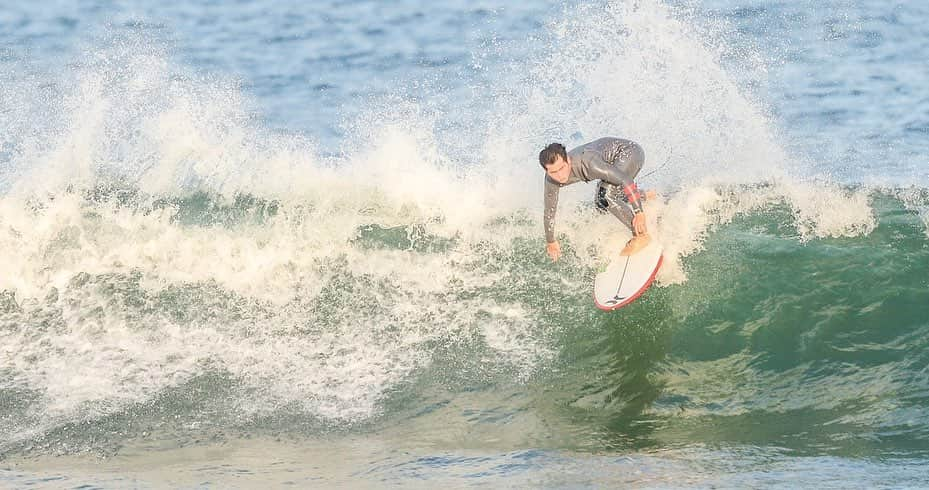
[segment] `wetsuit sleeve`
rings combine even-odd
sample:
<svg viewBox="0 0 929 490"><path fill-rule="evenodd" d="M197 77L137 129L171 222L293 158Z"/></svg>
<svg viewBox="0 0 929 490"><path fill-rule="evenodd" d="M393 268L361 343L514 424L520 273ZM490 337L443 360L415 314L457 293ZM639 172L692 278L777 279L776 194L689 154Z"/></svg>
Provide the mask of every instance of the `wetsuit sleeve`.
<svg viewBox="0 0 929 490"><path fill-rule="evenodd" d="M555 241L554 227L554 223L560 189L558 185L546 178L545 177L544 200L544 215L543 219L546 239L547 243L551 243Z"/></svg>
<svg viewBox="0 0 929 490"><path fill-rule="evenodd" d="M623 190L626 195L628 202L635 212L639 212L643 211L641 200L636 185L631 177L621 170L617 165L613 165L606 161L598 153L590 157L588 161L588 174L591 180L597 179L616 186Z"/></svg>

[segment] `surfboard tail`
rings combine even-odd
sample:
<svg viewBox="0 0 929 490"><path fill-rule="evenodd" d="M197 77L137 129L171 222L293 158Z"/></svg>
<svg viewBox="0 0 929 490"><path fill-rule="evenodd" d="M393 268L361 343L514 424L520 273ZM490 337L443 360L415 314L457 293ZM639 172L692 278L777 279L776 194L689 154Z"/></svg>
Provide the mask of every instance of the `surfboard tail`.
<svg viewBox="0 0 929 490"><path fill-rule="evenodd" d="M617 259L602 273L597 275L594 286L594 304L603 311L611 311L621 308L630 304L640 297L653 283L663 262L663 255L661 246L648 247L638 254Z"/></svg>

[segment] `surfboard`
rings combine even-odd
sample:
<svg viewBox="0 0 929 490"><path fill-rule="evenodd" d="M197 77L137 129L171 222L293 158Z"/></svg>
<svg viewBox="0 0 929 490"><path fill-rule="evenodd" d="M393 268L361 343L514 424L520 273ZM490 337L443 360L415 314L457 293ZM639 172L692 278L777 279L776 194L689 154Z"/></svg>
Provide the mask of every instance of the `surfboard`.
<svg viewBox="0 0 929 490"><path fill-rule="evenodd" d="M651 243L635 254L630 256L621 256L617 254L610 262L606 268L595 277L594 286L594 298L596 306L601 310L610 311L618 309L631 303L644 293L652 283L661 265L663 257L663 247L654 238Z"/></svg>

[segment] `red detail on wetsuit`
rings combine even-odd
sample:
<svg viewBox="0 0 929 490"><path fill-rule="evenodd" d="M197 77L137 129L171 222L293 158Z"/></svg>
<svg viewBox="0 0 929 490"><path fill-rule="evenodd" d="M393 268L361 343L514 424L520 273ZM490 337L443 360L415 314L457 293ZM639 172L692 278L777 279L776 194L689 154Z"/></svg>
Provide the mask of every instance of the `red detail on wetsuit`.
<svg viewBox="0 0 929 490"><path fill-rule="evenodd" d="M641 196L638 191L636 184L632 183L624 187L623 190L627 198L629 203L631 204L638 201Z"/></svg>
<svg viewBox="0 0 929 490"><path fill-rule="evenodd" d="M638 190L636 185L634 182L622 188L627 198L627 201L636 213L643 212L643 207L641 202L641 198L644 197Z"/></svg>

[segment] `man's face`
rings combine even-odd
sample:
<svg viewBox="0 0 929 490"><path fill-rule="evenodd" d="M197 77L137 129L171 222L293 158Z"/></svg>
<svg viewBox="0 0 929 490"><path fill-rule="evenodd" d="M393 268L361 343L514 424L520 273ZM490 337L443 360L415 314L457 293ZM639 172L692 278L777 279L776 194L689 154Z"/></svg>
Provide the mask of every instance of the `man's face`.
<svg viewBox="0 0 929 490"><path fill-rule="evenodd" d="M567 183L571 170L571 165L569 161L564 159L559 155L554 162L545 167L547 174L555 181L562 184Z"/></svg>

